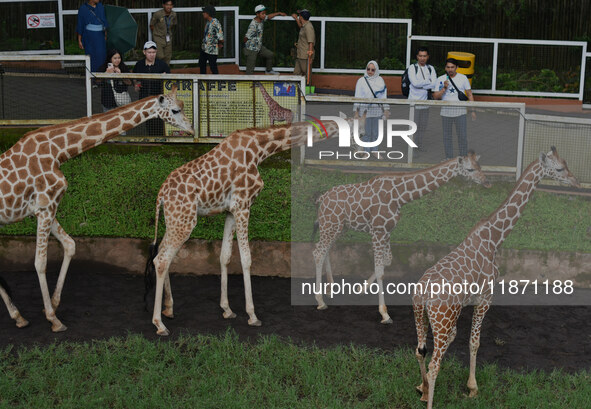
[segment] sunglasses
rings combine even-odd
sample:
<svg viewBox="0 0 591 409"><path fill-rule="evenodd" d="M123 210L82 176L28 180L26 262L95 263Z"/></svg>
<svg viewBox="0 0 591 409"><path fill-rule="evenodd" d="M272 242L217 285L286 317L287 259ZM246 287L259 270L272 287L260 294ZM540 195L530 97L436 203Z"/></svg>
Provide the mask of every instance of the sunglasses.
<svg viewBox="0 0 591 409"><path fill-rule="evenodd" d="M375 72L375 69L369 68L367 68L367 71L370 72Z"/></svg>

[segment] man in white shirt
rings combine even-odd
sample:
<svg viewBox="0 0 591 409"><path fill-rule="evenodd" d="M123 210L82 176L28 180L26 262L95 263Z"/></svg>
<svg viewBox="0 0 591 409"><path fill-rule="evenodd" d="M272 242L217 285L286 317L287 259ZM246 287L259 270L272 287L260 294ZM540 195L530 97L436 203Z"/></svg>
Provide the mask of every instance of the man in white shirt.
<svg viewBox="0 0 591 409"><path fill-rule="evenodd" d="M458 95L460 90L467 96L469 101L474 101L474 99L468 78L464 75L456 72L458 64L457 60L453 58L447 58L445 68L446 74L437 78L433 95L434 99L440 99L444 101L451 101L456 102L460 101ZM468 153L467 140L466 107L441 107L441 113L443 128L443 140L446 159L450 159L454 157L453 150L452 129L452 125L455 124L458 137L459 156L466 156ZM472 119L476 120L476 114L472 110Z"/></svg>
<svg viewBox="0 0 591 409"><path fill-rule="evenodd" d="M425 47L419 47L416 55L417 63L408 68L408 76L410 83L408 100L424 100L431 99L429 95L435 85L436 79L436 72L433 66L427 64L429 57L428 49ZM423 141L423 137L428 124L429 110L429 106L423 105L417 105L415 108L415 115L414 119L417 126L417 130L414 137L414 141L417 145L420 152L426 150Z"/></svg>

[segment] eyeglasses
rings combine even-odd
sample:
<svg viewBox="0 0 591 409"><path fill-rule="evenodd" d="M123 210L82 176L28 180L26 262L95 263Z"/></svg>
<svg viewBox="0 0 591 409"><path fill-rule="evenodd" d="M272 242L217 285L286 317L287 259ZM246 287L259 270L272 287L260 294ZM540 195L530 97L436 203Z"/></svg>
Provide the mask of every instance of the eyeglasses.
<svg viewBox="0 0 591 409"><path fill-rule="evenodd" d="M367 68L367 71L370 72L375 72L375 69L369 68Z"/></svg>

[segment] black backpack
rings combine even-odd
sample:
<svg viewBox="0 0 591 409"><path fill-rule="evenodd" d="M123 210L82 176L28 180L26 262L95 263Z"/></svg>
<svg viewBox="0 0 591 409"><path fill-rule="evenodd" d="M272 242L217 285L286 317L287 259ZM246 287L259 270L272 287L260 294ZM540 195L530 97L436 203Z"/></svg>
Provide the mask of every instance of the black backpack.
<svg viewBox="0 0 591 409"><path fill-rule="evenodd" d="M411 85L408 73L408 67L404 72L402 77L401 84L402 94L406 97L408 97L410 89L410 85ZM415 74L419 73L418 72L418 65L416 64L412 64L415 68ZM429 76L431 73L431 66L427 65L429 72Z"/></svg>

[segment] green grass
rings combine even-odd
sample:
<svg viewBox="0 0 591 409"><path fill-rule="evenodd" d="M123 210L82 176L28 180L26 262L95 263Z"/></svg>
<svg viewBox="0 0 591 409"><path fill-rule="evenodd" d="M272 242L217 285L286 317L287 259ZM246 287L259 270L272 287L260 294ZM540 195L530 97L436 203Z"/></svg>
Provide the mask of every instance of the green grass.
<svg viewBox="0 0 591 409"><path fill-rule="evenodd" d="M419 382L420 375L414 352L409 349L398 349L392 353L351 345L322 349L311 346L304 347L272 337L261 337L253 343L240 342L232 331L220 336L181 337L174 341L151 342L138 335L131 335L124 339L113 339L88 343L62 343L43 348L8 348L0 352L0 408L80 408L99 408L112 407L147 408L152 407L175 408L201 407L212 408L286 408L290 407L313 408L425 408L414 388ZM435 403L438 408L576 408L590 407L591 385L588 372L568 374L557 371L550 373L535 372L524 374L490 365L478 366L476 376L479 383L479 396L474 399L465 398L468 370L448 355L444 360L436 385Z"/></svg>
<svg viewBox="0 0 591 409"><path fill-rule="evenodd" d="M70 185L59 207L57 217L68 233L74 236L91 236L153 238L155 201L160 186L172 170L211 149L212 145L138 146L134 145L104 144L66 163L61 167ZM310 238L316 214L313 196L336 185L367 180L372 175L322 171L306 168L291 172L288 152L273 156L262 163L260 170L265 186L252 207L249 231L250 239L268 241L306 241ZM451 245L458 244L481 218L486 217L504 201L513 187L514 183L496 183L490 190L457 178L437 190L404 206L401 212L401 220L392 235L392 242L403 243L425 242ZM591 199L565 194L560 195L536 191L514 230L503 245L507 248L591 252ZM200 217L191 237L209 240L221 240L223 234L224 214L211 217ZM21 222L1 228L0 232L5 235L34 235L36 231L36 219L30 218ZM23 130L3 131L0 148L7 148L22 135ZM348 231L339 239L347 241L368 241L368 235ZM164 231L162 226L159 235Z"/></svg>

